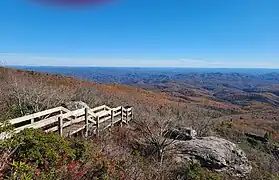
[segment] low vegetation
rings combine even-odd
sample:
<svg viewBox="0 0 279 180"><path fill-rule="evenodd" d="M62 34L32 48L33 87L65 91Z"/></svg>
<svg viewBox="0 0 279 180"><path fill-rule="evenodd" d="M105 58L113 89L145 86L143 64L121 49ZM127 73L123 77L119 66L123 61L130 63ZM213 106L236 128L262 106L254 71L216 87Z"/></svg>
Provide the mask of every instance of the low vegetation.
<svg viewBox="0 0 279 180"><path fill-rule="evenodd" d="M198 136L216 135L232 141L238 144L246 153L253 166L253 172L246 178L251 180L258 179L278 179L279 168L278 163L278 144L276 131L266 131L270 129L276 129L276 123L270 124L271 128L266 128L265 133L256 135L267 139L268 144L246 135L252 132L249 127L240 129L239 122L250 122L250 120L241 114L230 113L195 104L180 102L163 93L156 93L127 86L115 85L102 85L60 76L0 68L1 75L0 82L0 115L1 123L8 119L25 115L58 106L69 101L84 101L91 107L104 104L112 106L123 105L132 105L135 109L135 118L131 125L121 128L115 127L112 132L102 132L100 137L90 137L86 139L81 137L63 138L54 133L45 133L39 130L27 129L9 139L1 140L0 157L0 179L124 179L184 179L200 180L239 179L236 177L232 177L224 173L220 173L189 163L178 163L174 161L171 154L168 150L169 141L165 141L163 133L166 128L173 125L190 126L197 130ZM11 130L10 125L6 124L2 126L1 132Z"/></svg>

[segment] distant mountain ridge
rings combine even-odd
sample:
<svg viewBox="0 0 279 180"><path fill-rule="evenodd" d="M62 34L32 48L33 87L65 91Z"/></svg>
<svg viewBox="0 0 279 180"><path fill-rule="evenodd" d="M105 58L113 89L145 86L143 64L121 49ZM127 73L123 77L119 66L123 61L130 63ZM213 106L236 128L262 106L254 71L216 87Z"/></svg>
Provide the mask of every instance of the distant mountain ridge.
<svg viewBox="0 0 279 180"><path fill-rule="evenodd" d="M275 69L214 69L192 68L123 68L101 67L48 67L44 66L40 67L27 67L16 67L23 69L49 73L52 74L59 74L67 76L71 76L86 80L93 81L99 83L112 83L129 85L159 92L164 92L176 98L179 98L183 100L196 101L205 100L212 101L225 102L232 105L243 106L250 106L252 102L267 103L273 106L279 106L279 70Z"/></svg>

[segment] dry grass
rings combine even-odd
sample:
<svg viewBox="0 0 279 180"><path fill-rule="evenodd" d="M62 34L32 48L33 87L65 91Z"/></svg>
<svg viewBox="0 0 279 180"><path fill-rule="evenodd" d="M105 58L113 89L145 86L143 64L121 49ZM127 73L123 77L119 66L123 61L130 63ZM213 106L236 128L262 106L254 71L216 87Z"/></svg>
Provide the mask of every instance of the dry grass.
<svg viewBox="0 0 279 180"><path fill-rule="evenodd" d="M57 106L64 102L75 100L80 100L85 102L91 107L106 104L110 106L129 105L135 107L135 118L133 123L130 127L126 127L122 129L116 129L109 134L104 133L100 140L92 139L92 143L98 144L102 152L101 154L110 159L109 162L126 162L125 165L129 167L125 169L123 174L121 175L122 179L169 179L173 178L172 173L176 166L170 158L159 158L155 155L148 157L135 151L133 147L135 140L145 138L145 140L156 139L155 144L162 144L163 141L160 129L164 129L167 124L186 126L190 126L197 130L199 135L203 136L210 134L213 129L214 121L225 115L220 110L213 110L205 107L214 107L226 110L237 109L238 107L200 97L192 97L192 103L179 102L175 100L170 96L164 93L157 93L129 86L112 84L100 84L79 80L69 77L37 73L11 69L0 68L0 110L2 119L15 117ZM237 116L229 116L225 119L232 119L235 130L242 132L253 132L261 135L267 132L273 133L274 139L279 141L279 121L273 118L279 113L276 111L266 111L267 114L273 114L269 119L257 117L260 116L269 117L257 110L258 116L247 113L243 117ZM10 110L15 104L18 111L16 113ZM251 156L257 154L251 151ZM250 109L243 111L240 112L246 112L252 110ZM254 161L259 161L255 158Z"/></svg>

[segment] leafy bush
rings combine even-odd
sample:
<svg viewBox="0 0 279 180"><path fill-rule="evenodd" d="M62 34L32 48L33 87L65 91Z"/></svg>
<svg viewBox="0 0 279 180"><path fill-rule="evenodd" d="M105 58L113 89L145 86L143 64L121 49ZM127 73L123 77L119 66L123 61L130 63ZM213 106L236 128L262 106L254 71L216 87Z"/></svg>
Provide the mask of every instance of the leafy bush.
<svg viewBox="0 0 279 180"><path fill-rule="evenodd" d="M13 128L11 124L7 121L3 121L5 122L0 122L0 134L4 132L8 134L13 132Z"/></svg>
<svg viewBox="0 0 279 180"><path fill-rule="evenodd" d="M88 142L86 140L78 138L73 138L75 139L71 139L69 140L70 146L70 147L72 150L75 156L75 160L86 160L89 156L90 150L90 146Z"/></svg>
<svg viewBox="0 0 279 180"><path fill-rule="evenodd" d="M35 172L34 168L33 168L29 165L23 162L13 162L12 165L12 171L10 179L18 179L27 180L31 180L35 178Z"/></svg>
<svg viewBox="0 0 279 180"><path fill-rule="evenodd" d="M38 168L43 169L47 171L56 166L65 164L69 160L75 159L75 155L73 150L71 148L69 142L65 140L57 134L52 133L46 134L38 130L29 129L25 129L11 139L11 143L10 145L14 148L18 148L13 155L13 160L20 162L25 161L30 164L38 166Z"/></svg>
<svg viewBox="0 0 279 180"><path fill-rule="evenodd" d="M12 179L33 179L37 178L42 179L79 179L83 178L94 179L109 179L112 177L119 177L124 171L122 162L109 158L102 153L97 147L92 147L89 143L84 140L76 138L64 139L60 135L52 133L45 133L39 130L30 129L26 129L14 135L14 137L5 141L5 143L1 143L1 149L15 149L15 150L11 157L13 163L5 171L6 176Z"/></svg>
<svg viewBox="0 0 279 180"><path fill-rule="evenodd" d="M177 178L177 179L194 180L220 180L222 179L221 175L215 172L214 172L204 169L198 165L194 164L184 164L180 166L175 173Z"/></svg>

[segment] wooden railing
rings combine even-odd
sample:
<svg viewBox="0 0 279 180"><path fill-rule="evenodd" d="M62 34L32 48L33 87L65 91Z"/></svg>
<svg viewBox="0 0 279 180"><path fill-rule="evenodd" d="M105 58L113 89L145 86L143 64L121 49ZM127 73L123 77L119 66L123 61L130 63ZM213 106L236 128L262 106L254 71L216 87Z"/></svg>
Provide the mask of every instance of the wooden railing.
<svg viewBox="0 0 279 180"><path fill-rule="evenodd" d="M119 124L122 126L123 123L127 123L133 119L133 108L129 106L130 107L124 107L120 106L115 108L111 108L105 105L91 109L89 108L84 108L72 111L69 110L63 107L58 107L50 109L40 112L25 116L10 120L10 124L15 127L14 132L17 133L27 128L41 129L47 132L58 132L62 136L70 136L80 132L84 132L84 136L88 136L90 132L98 135L100 131L114 126L115 124Z"/></svg>

